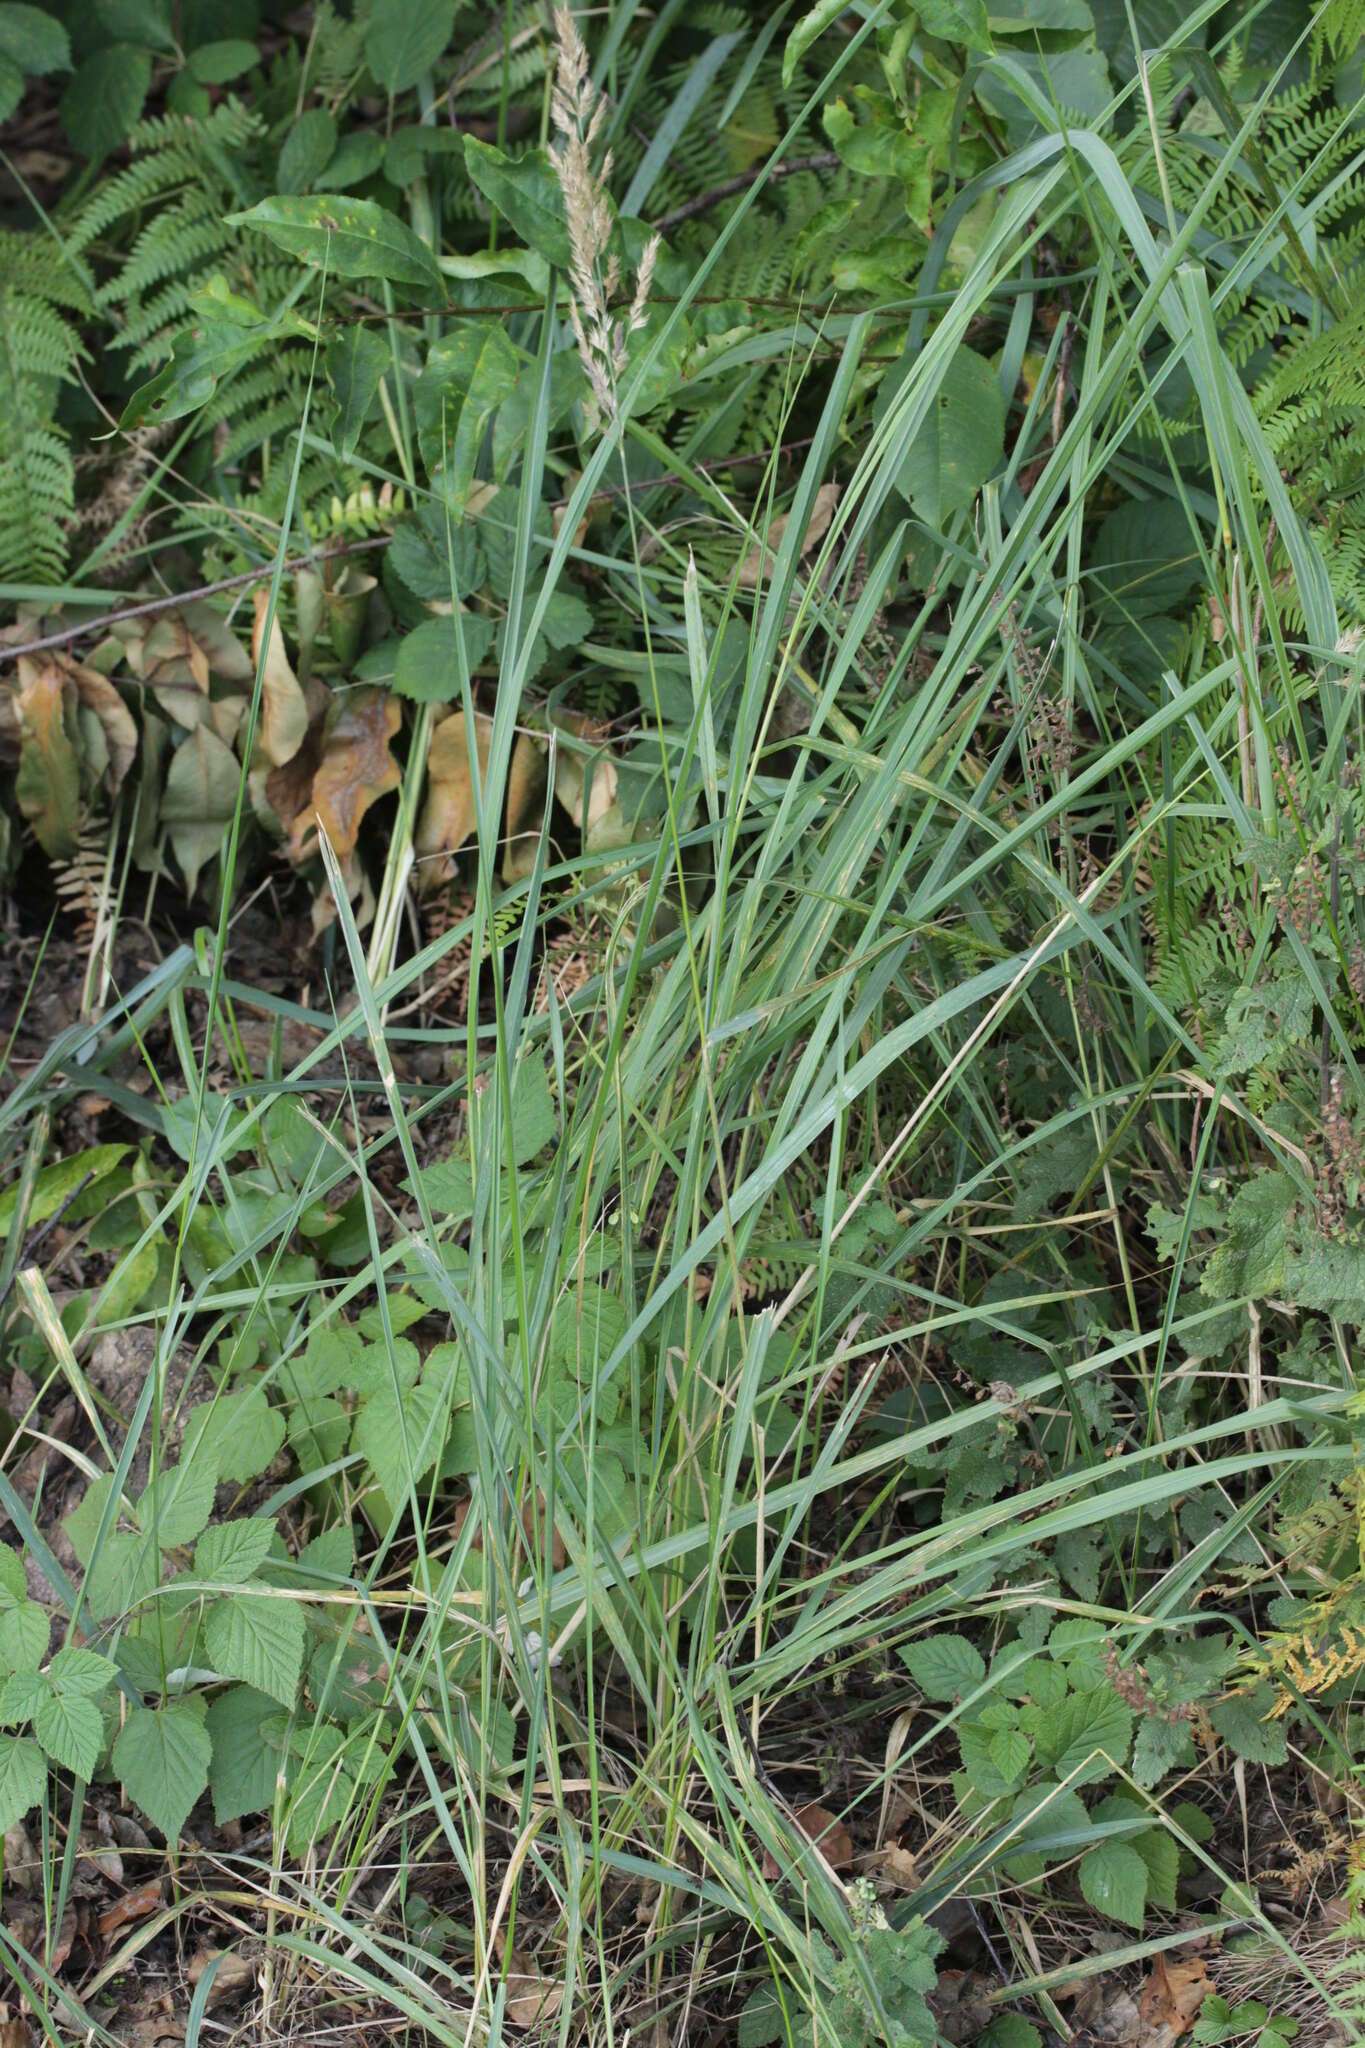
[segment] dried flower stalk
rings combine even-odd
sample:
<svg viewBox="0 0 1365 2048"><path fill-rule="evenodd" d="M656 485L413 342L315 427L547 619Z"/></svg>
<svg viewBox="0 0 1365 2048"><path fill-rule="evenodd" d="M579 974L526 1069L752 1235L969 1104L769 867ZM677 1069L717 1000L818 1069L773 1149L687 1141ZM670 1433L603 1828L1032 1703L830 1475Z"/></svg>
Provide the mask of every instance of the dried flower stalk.
<svg viewBox="0 0 1365 2048"><path fill-rule="evenodd" d="M571 317L577 348L590 385L589 425L616 417L618 380L627 363L627 336L645 325L649 293L660 242L658 234L651 237L642 254L631 304L624 320L614 319L609 308L622 283L619 255L610 248L612 219L607 195L612 159L609 150L595 175L591 155L605 118L606 103L591 83L587 51L568 6L560 5L555 14L558 56L551 117L562 141L550 156L564 197L571 252Z"/></svg>

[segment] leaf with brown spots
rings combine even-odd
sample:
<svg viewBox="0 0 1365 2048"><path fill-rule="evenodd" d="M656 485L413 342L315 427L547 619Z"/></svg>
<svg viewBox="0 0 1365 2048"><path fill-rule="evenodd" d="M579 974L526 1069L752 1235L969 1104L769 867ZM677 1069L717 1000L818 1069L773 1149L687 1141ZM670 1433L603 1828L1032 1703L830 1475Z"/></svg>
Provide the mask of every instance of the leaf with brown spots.
<svg viewBox="0 0 1365 2048"><path fill-rule="evenodd" d="M81 707L97 721L102 733L108 760L108 776L111 792L116 792L137 758L138 735L135 721L114 684L96 669L71 662L68 666Z"/></svg>
<svg viewBox="0 0 1365 2048"><path fill-rule="evenodd" d="M304 693L288 659L278 614L270 620L270 631L265 634L270 594L264 589L255 593L252 647L254 660L261 668L260 747L274 768L290 761L299 750L308 728L308 714Z"/></svg>
<svg viewBox="0 0 1365 2048"><path fill-rule="evenodd" d="M291 836L291 853L300 858L320 823L336 853L343 860L354 851L361 821L373 803L399 785L400 769L388 746L402 719L399 703L382 690L350 691L333 705L324 731L322 760L313 780L310 804L294 818Z"/></svg>

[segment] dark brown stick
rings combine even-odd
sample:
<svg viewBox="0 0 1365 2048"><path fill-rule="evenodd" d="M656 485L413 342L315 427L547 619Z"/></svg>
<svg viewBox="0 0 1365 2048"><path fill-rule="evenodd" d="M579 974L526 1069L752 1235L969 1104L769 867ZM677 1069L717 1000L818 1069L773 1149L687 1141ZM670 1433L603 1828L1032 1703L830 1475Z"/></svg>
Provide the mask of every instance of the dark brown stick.
<svg viewBox="0 0 1365 2048"><path fill-rule="evenodd" d="M686 220L701 214L722 201L747 189L766 176L774 181L803 172L834 168L840 160L836 152L824 152L793 159L776 166L769 171L762 167L733 177L656 218L652 224L655 230L662 233Z"/></svg>

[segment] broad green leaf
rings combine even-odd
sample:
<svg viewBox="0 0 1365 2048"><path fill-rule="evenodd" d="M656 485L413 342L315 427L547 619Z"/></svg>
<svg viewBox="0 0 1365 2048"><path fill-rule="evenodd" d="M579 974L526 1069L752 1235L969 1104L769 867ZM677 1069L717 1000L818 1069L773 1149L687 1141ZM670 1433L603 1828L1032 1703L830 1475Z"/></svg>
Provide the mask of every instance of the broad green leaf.
<svg viewBox="0 0 1365 2048"><path fill-rule="evenodd" d="M157 1588L160 1575L157 1543L150 1535L114 1530L107 1534L87 1574L84 1591L91 1615L99 1621L124 1616L141 1603Z"/></svg>
<svg viewBox="0 0 1365 2048"><path fill-rule="evenodd" d="M428 619L405 637L399 647L392 687L398 694L420 703L449 702L460 696L457 632L462 636L467 664L472 671L485 659L494 637L494 622L480 614L461 612L458 630L453 615Z"/></svg>
<svg viewBox="0 0 1365 2048"><path fill-rule="evenodd" d="M111 40L172 52L177 48L172 25L170 0L94 0L94 7L100 26Z"/></svg>
<svg viewBox="0 0 1365 2048"><path fill-rule="evenodd" d="M141 114L151 80L151 58L147 50L116 42L85 57L64 93L61 104L62 124L73 146L92 161L98 161L120 146Z"/></svg>
<svg viewBox="0 0 1365 2048"><path fill-rule="evenodd" d="M314 189L352 192L374 174L385 160L385 149L382 135L363 130L344 135L328 166L313 179Z"/></svg>
<svg viewBox="0 0 1365 2048"><path fill-rule="evenodd" d="M205 1447L199 1445L192 1454L184 1454L176 1465L157 1475L136 1504L139 1527L155 1537L162 1549L190 1544L206 1526L210 1517L219 1476L217 1461Z"/></svg>
<svg viewBox="0 0 1365 2048"><path fill-rule="evenodd" d="M285 1416L269 1402L263 1388L250 1385L193 1409L187 1419L182 1451L185 1458L205 1456L220 1476L244 1485L264 1472L284 1444L286 1431Z"/></svg>
<svg viewBox="0 0 1365 2048"><path fill-rule="evenodd" d="M275 1524L267 1518L226 1521L207 1530L196 1545L193 1576L208 1583L244 1584L254 1576L269 1554L275 1534Z"/></svg>
<svg viewBox="0 0 1365 2048"><path fill-rule="evenodd" d="M266 1727L279 1719L279 1703L243 1684L216 1695L207 1708L206 1726L213 1745L209 1779L217 1825L271 1808L273 1802L277 1777L283 1761L283 1745L274 1745L266 1738Z"/></svg>
<svg viewBox="0 0 1365 2048"><path fill-rule="evenodd" d="M970 504L1001 458L1004 440L1004 402L997 373L987 361L964 344L951 357L927 413L902 458L896 476L896 487L929 526L939 529ZM895 364L883 382L875 410L884 413L904 382L910 365Z"/></svg>
<svg viewBox="0 0 1365 2048"><path fill-rule="evenodd" d="M512 1140L515 1163L519 1166L525 1165L557 1137L558 1127L554 1105L543 1059L539 1054L529 1054L519 1060L513 1072L511 1092L512 1112Z"/></svg>
<svg viewBox="0 0 1365 2048"><path fill-rule="evenodd" d="M1107 1683L1088 1691L1072 1693L1056 1707L1040 1715L1035 1732L1039 1764L1060 1780L1082 1785L1103 1778L1126 1765L1132 1739L1132 1713Z"/></svg>
<svg viewBox="0 0 1365 2048"><path fill-rule="evenodd" d="M260 60L256 44L243 39L227 38L199 45L191 54L189 67L194 79L204 85L223 84L233 80L256 67Z"/></svg>
<svg viewBox="0 0 1365 2048"><path fill-rule="evenodd" d="M784 50L782 69L782 79L784 87L789 85L799 62L814 42L845 10L849 0L817 0L817 4L798 20L788 37Z"/></svg>
<svg viewBox="0 0 1365 2048"><path fill-rule="evenodd" d="M918 0L917 9L924 32L932 36L963 45L976 51L991 52L992 46L985 0Z"/></svg>
<svg viewBox="0 0 1365 2048"><path fill-rule="evenodd" d="M184 874L187 892L193 895L202 866L219 853L225 830L235 810L241 769L236 757L212 729L202 723L189 732L172 757L161 799L161 821L169 827L170 841Z"/></svg>
<svg viewBox="0 0 1365 2048"><path fill-rule="evenodd" d="M279 157L278 182L281 193L294 194L306 192L329 164L336 150L338 137L336 120L327 108L315 107L306 110L291 124Z"/></svg>
<svg viewBox="0 0 1365 2048"><path fill-rule="evenodd" d="M303 1662L306 1631L302 1608L293 1600L253 1591L224 1598L209 1607L204 1636L212 1665L222 1676L238 1679L290 1707L295 1700Z"/></svg>
<svg viewBox="0 0 1365 2048"><path fill-rule="evenodd" d="M42 1753L37 1744L27 1737L0 1734L0 1836L11 1828L43 1797L46 1781L46 1770Z"/></svg>
<svg viewBox="0 0 1365 2048"><path fill-rule="evenodd" d="M373 0L365 35L365 52L373 78L386 91L393 95L413 87L436 64L450 41L456 13L456 0Z"/></svg>
<svg viewBox="0 0 1365 2048"><path fill-rule="evenodd" d="M24 83L23 75L17 66L7 57L0 55L0 123L8 122L20 105L23 97Z"/></svg>
<svg viewBox="0 0 1365 2048"><path fill-rule="evenodd" d="M45 1658L49 1644L50 1628L48 1615L38 1603L26 1600L0 1612L0 1671L23 1672L37 1670Z"/></svg>
<svg viewBox="0 0 1365 2048"><path fill-rule="evenodd" d="M397 188L404 189L426 173L429 159L437 155L463 155L465 136L460 130L424 124L405 127L396 131L381 152L385 175Z"/></svg>
<svg viewBox="0 0 1365 2048"><path fill-rule="evenodd" d="M0 5L0 56L22 73L39 75L70 68L70 50L66 29L51 13L37 6L7 0L7 4Z"/></svg>
<svg viewBox="0 0 1365 2048"><path fill-rule="evenodd" d="M88 1697L49 1689L33 1716L32 1732L50 1759L86 1781L92 1777L104 1743L103 1719L97 1706Z"/></svg>
<svg viewBox="0 0 1365 2048"><path fill-rule="evenodd" d="M89 1148L66 1157L43 1168L35 1179L27 1220L30 1227L48 1220L87 1182L95 1185L108 1176L131 1149L126 1145L109 1144ZM0 1196L0 1238L7 1236L16 1210L18 1186L10 1186Z"/></svg>
<svg viewBox="0 0 1365 2048"><path fill-rule="evenodd" d="M1131 500L1103 520L1090 549L1088 586L1093 602L1128 617L1176 611L1184 603L1202 573L1194 535L1177 501L1164 495L1146 500Z"/></svg>
<svg viewBox="0 0 1365 2048"><path fill-rule="evenodd" d="M98 1697L108 1690L116 1677L117 1667L111 1658L80 1646L67 1646L58 1651L49 1664L47 1676L52 1686L64 1696Z"/></svg>
<svg viewBox="0 0 1365 2048"><path fill-rule="evenodd" d="M1080 1889L1087 1903L1096 1911L1119 1921L1140 1933L1143 1925L1148 1886L1147 1866L1135 1848L1120 1840L1110 1838L1082 1857L1078 1869Z"/></svg>
<svg viewBox="0 0 1365 2048"><path fill-rule="evenodd" d="M1020 1729L1004 1729L990 1738L989 1747L992 1762L1002 1778L1012 1781L1022 1776L1027 1769L1031 1753L1031 1747L1027 1736Z"/></svg>
<svg viewBox="0 0 1365 2048"><path fill-rule="evenodd" d="M390 1503L398 1503L406 1494L409 1469L415 1482L431 1469L444 1446L449 1407L446 1397L446 1376L439 1371L410 1389L399 1402L391 1388L377 1393L364 1404L356 1420L352 1446L364 1456Z"/></svg>
<svg viewBox="0 0 1365 2048"><path fill-rule="evenodd" d="M0 1718L8 1725L18 1725L29 1720L41 1704L48 1691L48 1681L37 1669L29 1668L11 1674L5 1681L0 1693Z"/></svg>
<svg viewBox="0 0 1365 2048"><path fill-rule="evenodd" d="M1162 1716L1143 1716L1139 1721L1133 1750L1132 1771L1136 1783L1145 1789L1153 1789L1171 1770L1192 1768L1197 1760L1190 1725L1187 1721L1168 1722Z"/></svg>
<svg viewBox="0 0 1365 2048"><path fill-rule="evenodd" d="M0 1545L0 1614L28 1599L27 1582L22 1558L19 1553L5 1545Z"/></svg>
<svg viewBox="0 0 1365 2048"><path fill-rule="evenodd" d="M125 1722L113 1745L112 1764L130 1798L173 1845L194 1805L206 1787L212 1746L210 1736L198 1713L186 1703L170 1702L153 1709L135 1709Z"/></svg>
<svg viewBox="0 0 1365 2048"><path fill-rule="evenodd" d="M519 355L499 321L480 321L457 329L434 344L415 388L414 405L422 454L430 474L441 476L447 502L456 519L461 517L488 422L499 404L514 390L521 365Z"/></svg>
<svg viewBox="0 0 1365 2048"><path fill-rule="evenodd" d="M1215 1731L1237 1756L1258 1764L1281 1764L1287 1760L1287 1739L1283 1721L1269 1718L1275 1703L1275 1689L1262 1681L1248 1692L1234 1694L1216 1704L1209 1714Z"/></svg>
<svg viewBox="0 0 1365 2048"><path fill-rule="evenodd" d="M376 202L343 196L293 196L285 194L264 199L248 211L226 217L228 225L255 228L288 253L334 277L374 279L385 278L394 283L425 288L440 296L441 276L429 248L406 224Z"/></svg>
<svg viewBox="0 0 1365 2048"><path fill-rule="evenodd" d="M520 239L558 269L568 270L572 257L562 189L546 150L532 149L514 159L494 145L467 134L465 138L465 161L471 180L508 222Z"/></svg>
<svg viewBox="0 0 1365 2048"><path fill-rule="evenodd" d="M946 1702L960 1700L975 1690L985 1678L986 1666L981 1654L965 1637L946 1633L900 1647L900 1655L919 1687L929 1699Z"/></svg>
<svg viewBox="0 0 1365 2048"><path fill-rule="evenodd" d="M383 340L360 321L347 324L327 345L323 363L337 401L337 412L333 424L333 438L339 456L345 461L351 457L390 360L390 350Z"/></svg>
<svg viewBox="0 0 1365 2048"><path fill-rule="evenodd" d="M999 2013L977 2039L976 2048L1043 2048L1043 2037L1038 2028L1019 2013Z"/></svg>

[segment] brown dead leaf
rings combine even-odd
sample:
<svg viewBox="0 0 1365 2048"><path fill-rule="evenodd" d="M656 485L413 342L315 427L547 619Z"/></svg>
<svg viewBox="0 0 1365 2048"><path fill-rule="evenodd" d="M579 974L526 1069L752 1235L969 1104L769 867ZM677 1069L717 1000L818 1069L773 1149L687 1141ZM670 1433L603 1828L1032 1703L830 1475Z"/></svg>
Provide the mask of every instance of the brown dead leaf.
<svg viewBox="0 0 1365 2048"><path fill-rule="evenodd" d="M414 837L423 891L450 881L457 871L453 856L475 829L476 815L464 710L442 719L434 728L427 762L425 799ZM475 739L481 776L487 768L492 727L489 719L475 715Z"/></svg>
<svg viewBox="0 0 1365 2048"><path fill-rule="evenodd" d="M779 514L771 520L767 530L765 555L762 543L749 551L741 565L738 578L740 588L755 589L772 574L789 521L789 514ZM828 482L817 491L800 549L803 558L823 537L828 529L840 495L840 486Z"/></svg>
<svg viewBox="0 0 1365 2048"><path fill-rule="evenodd" d="M536 735L523 731L516 736L509 767L507 789L503 868L503 883L510 884L529 875L534 865L542 818L547 777L547 761L544 743Z"/></svg>
<svg viewBox="0 0 1365 2048"><path fill-rule="evenodd" d="M14 783L15 799L42 847L52 858L69 858L76 848L80 819L80 778L71 695L66 675L56 662L22 657L18 664L17 704L22 736L20 763Z"/></svg>
<svg viewBox="0 0 1365 2048"><path fill-rule="evenodd" d="M848 1829L830 1810L820 1804L810 1803L795 1811L794 1819L801 1831L815 1846L826 1864L834 1871L846 1870L852 1865L853 1845ZM777 1862L765 1851L762 1873L767 1880L774 1881L780 1874Z"/></svg>
<svg viewBox="0 0 1365 2048"><path fill-rule="evenodd" d="M866 1864L868 1873L873 1877L879 1888L914 1894L923 1883L914 1855L896 1844L891 1844L867 1857Z"/></svg>
<svg viewBox="0 0 1365 2048"><path fill-rule="evenodd" d="M159 1877L124 1893L99 1916L99 1932L106 1942L122 1927L130 1922L146 1917L160 1908L164 1900L163 1883Z"/></svg>
<svg viewBox="0 0 1365 2048"><path fill-rule="evenodd" d="M298 752L308 728L308 712L303 690L289 662L278 614L271 619L268 639L265 631L270 602L269 592L263 588L255 593L252 645L253 659L260 666L264 647L259 735L259 745L273 767L280 767Z"/></svg>
<svg viewBox="0 0 1365 2048"><path fill-rule="evenodd" d="M388 746L402 721L399 700L376 688L349 692L333 704L324 731L321 763L313 779L310 804L296 815L291 831L291 853L298 858L320 822L340 860L354 852L361 821L371 804L400 784L400 769Z"/></svg>
<svg viewBox="0 0 1365 2048"><path fill-rule="evenodd" d="M189 1982L192 1988L196 1987L216 1955L222 1956L209 1990L208 2001L209 2008L250 1991L255 1982L255 1964L234 1950L223 1952L205 1949L191 1961L188 1971Z"/></svg>
<svg viewBox="0 0 1365 2048"><path fill-rule="evenodd" d="M504 1964L507 1993L504 2016L510 2025L523 2029L553 2018L559 2009L563 1998L563 1985L543 1978L535 1959L507 1945L500 1935L498 1943L499 1954Z"/></svg>
<svg viewBox="0 0 1365 2048"><path fill-rule="evenodd" d="M73 662L66 665L74 682L79 702L97 721L102 731L108 756L108 774L111 791L117 790L138 756L138 735L135 721L114 684L94 668Z"/></svg>
<svg viewBox="0 0 1365 2048"><path fill-rule="evenodd" d="M0 2048L31 2048L32 2036L28 2022L20 2015L0 2021Z"/></svg>
<svg viewBox="0 0 1365 2048"><path fill-rule="evenodd" d="M555 769L555 794L575 824L586 834L601 821L616 798L618 779L615 763L604 750L592 756L563 745L556 748ZM560 710L555 713L554 722L561 729L588 743L605 739L605 730L582 714Z"/></svg>
<svg viewBox="0 0 1365 2048"><path fill-rule="evenodd" d="M1139 2010L1143 2048L1171 2048L1191 2027L1203 2001L1215 1988L1203 1958L1196 1955L1184 1960L1158 1951L1153 1960L1153 1966L1140 1995Z"/></svg>

